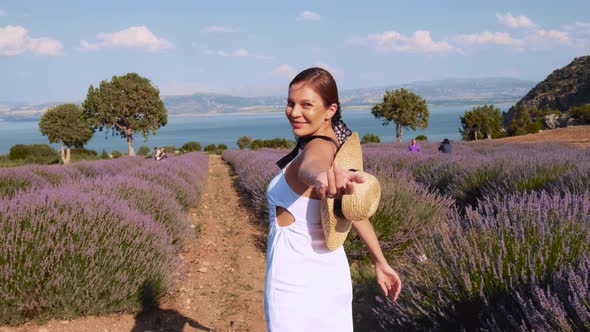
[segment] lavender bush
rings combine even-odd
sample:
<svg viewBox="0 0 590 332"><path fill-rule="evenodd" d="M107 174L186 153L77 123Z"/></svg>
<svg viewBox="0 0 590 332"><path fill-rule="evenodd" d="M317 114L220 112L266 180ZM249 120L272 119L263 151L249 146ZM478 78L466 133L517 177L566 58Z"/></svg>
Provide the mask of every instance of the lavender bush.
<svg viewBox="0 0 590 332"><path fill-rule="evenodd" d="M31 167L30 169L33 173L38 175L44 178L49 184L53 186L57 186L62 184L75 182L79 181L82 176L79 170L73 167L62 165L53 165L51 166L39 166Z"/></svg>
<svg viewBox="0 0 590 332"><path fill-rule="evenodd" d="M187 214L183 211L182 207L176 199L174 192L169 189L153 183L134 177L120 175L113 177L102 177L91 179L86 179L71 187L72 190L78 190L88 192L95 192L101 195L110 197L116 200L124 201L128 202L129 206L150 217L151 220L163 226L170 238L170 244L174 246L176 252L178 252L190 233L190 224L188 220Z"/></svg>
<svg viewBox="0 0 590 332"><path fill-rule="evenodd" d="M136 177L149 182L155 183L170 190L175 193L175 197L184 209L195 206L201 191L202 191L207 172L207 157L204 153L198 152L194 152L177 157L167 159L161 162L151 162L141 167L133 168L122 173L126 176Z"/></svg>
<svg viewBox="0 0 590 332"><path fill-rule="evenodd" d="M4 168L0 168L0 198L9 198L21 191L41 189L48 186L48 182L42 177L32 172L30 166L23 166L25 167Z"/></svg>
<svg viewBox="0 0 590 332"><path fill-rule="evenodd" d="M260 225L264 227L268 226L268 208L266 198L266 190L268 185L272 178L278 174L280 170L274 163L289 151L285 150L261 149L256 151L226 150L222 153L222 158L231 164L234 171L237 175L237 185L241 192L246 196L249 203L259 217Z"/></svg>
<svg viewBox="0 0 590 332"><path fill-rule="evenodd" d="M446 228L432 228L432 234L412 248L414 263L398 267L407 285L400 302L394 304L387 302L375 309L382 326L387 330L398 328L406 329L499 330L577 330L589 328L590 306L588 248L590 241L590 195L567 194L563 196L532 192L510 195L505 199L499 196L481 202L479 208L466 210L464 217L455 212L450 214Z"/></svg>
<svg viewBox="0 0 590 332"><path fill-rule="evenodd" d="M116 160L89 162L77 166L24 167L0 170L0 188L6 198L0 201L0 267L0 324L13 324L32 319L65 318L127 310L138 311L146 299L141 296L147 289L152 300L162 297L169 283L169 276L173 269L175 258L189 227L184 207L194 206L203 188L207 173L208 160L205 154L196 152L158 162L136 158L123 158Z"/></svg>
<svg viewBox="0 0 590 332"><path fill-rule="evenodd" d="M105 175L115 175L119 174L123 171L132 168L142 165L147 165L151 160L138 157L124 157L120 158L108 160L84 161L72 164L72 166L80 171L83 176L88 177L95 177Z"/></svg>
<svg viewBox="0 0 590 332"><path fill-rule="evenodd" d="M112 199L95 193L73 190L45 189L17 194L12 200L0 200L0 272L0 324L16 324L30 319L63 318L109 312L141 309L141 290L148 285L156 298L165 293L168 275L174 259L170 238L162 226L152 221L149 217L130 208L126 201Z"/></svg>
<svg viewBox="0 0 590 332"><path fill-rule="evenodd" d="M423 235L423 230L439 224L443 221L449 207L452 203L452 199L437 194L429 193L425 187L416 183L407 173L402 172L389 176L378 175L382 191L382 197L377 211L370 219L387 260L394 260ZM368 251L358 236L351 231L345 245L349 258L356 259L368 259Z"/></svg>

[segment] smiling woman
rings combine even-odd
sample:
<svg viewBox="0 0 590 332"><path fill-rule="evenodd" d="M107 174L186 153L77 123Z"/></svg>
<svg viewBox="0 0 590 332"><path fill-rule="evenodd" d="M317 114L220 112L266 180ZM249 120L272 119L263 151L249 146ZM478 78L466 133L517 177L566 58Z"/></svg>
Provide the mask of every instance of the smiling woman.
<svg viewBox="0 0 590 332"><path fill-rule="evenodd" d="M348 137L356 137L359 148L358 135L354 135L342 120L336 84L331 74L322 68L309 68L298 75L291 81L285 113L295 135L299 137L296 148L276 164L282 169L268 185L267 194L270 222L267 249L267 260L265 290L265 311L268 330L272 332L305 331L352 331L352 285L348 261L342 245L328 246L322 220L321 207L326 198L342 199L344 195L353 195L353 183L362 183L366 180L356 172L333 165L336 153L345 142L354 144L355 140ZM385 260L368 219L353 222L356 232L366 245L374 263L377 280L386 295L395 300L401 288L400 278Z"/></svg>

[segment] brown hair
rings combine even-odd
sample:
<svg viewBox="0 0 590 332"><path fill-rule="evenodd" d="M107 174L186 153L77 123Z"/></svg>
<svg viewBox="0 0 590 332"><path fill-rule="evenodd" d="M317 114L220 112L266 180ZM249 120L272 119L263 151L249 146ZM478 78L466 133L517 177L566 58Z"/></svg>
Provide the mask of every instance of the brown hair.
<svg viewBox="0 0 590 332"><path fill-rule="evenodd" d="M289 86L303 82L311 87L322 99L325 107L328 107L334 103L338 105L337 111L332 120L333 125L340 117L340 106L337 85L332 75L325 69L317 67L312 67L301 72L290 82Z"/></svg>

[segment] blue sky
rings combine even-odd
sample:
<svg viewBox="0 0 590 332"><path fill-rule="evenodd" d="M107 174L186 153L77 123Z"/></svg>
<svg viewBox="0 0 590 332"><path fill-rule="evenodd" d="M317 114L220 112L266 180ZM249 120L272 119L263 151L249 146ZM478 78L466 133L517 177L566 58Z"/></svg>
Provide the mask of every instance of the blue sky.
<svg viewBox="0 0 590 332"><path fill-rule="evenodd" d="M152 80L164 95L190 94L196 92L214 92L248 96L286 93L287 83L298 71L313 66L323 66L334 74L341 89L381 86L420 80L497 76L504 76L539 81L577 56L590 54L590 5L588 1L433 1L290 1L49 1L0 1L0 101L33 103L83 100L90 84L129 72L136 72Z"/></svg>

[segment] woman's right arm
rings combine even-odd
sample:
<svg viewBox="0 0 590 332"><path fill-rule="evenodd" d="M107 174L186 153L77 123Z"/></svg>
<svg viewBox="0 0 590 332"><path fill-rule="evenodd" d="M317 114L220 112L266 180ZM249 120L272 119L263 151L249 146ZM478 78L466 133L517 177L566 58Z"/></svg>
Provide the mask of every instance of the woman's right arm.
<svg viewBox="0 0 590 332"><path fill-rule="evenodd" d="M364 183L364 178L356 172L340 169L337 165L333 165L333 161L336 150L334 146L328 142L321 140L309 141L303 152L302 161L299 167L298 180L313 188L320 200L326 197L340 197L344 194L353 194L353 189L352 183Z"/></svg>
<svg viewBox="0 0 590 332"><path fill-rule="evenodd" d="M333 157L336 151L334 145L327 141L316 139L307 143L302 153L302 160L298 172L298 181L312 187L320 186L323 184L327 184L327 173L330 168L333 161Z"/></svg>

